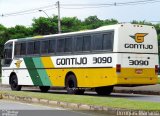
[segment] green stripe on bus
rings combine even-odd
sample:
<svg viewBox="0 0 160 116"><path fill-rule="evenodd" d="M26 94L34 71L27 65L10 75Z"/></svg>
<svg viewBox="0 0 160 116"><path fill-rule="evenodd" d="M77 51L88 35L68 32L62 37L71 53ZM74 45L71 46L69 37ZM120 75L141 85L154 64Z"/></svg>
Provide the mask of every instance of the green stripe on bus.
<svg viewBox="0 0 160 116"><path fill-rule="evenodd" d="M27 57L23 59L25 60L24 61L25 63L31 78L34 85L37 85L42 86L43 85L39 75L36 69L33 61L32 58L28 57Z"/></svg>
<svg viewBox="0 0 160 116"><path fill-rule="evenodd" d="M44 86L51 86L52 85L47 74L46 70L45 70L41 60L40 58L33 58L33 61L35 65L35 69L36 68L39 75Z"/></svg>

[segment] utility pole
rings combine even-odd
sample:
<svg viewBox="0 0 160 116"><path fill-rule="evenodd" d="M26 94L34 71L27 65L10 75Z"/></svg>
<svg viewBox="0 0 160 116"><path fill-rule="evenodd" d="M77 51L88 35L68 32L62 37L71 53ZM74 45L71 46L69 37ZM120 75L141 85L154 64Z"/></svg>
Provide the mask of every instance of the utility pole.
<svg viewBox="0 0 160 116"><path fill-rule="evenodd" d="M61 26L60 13L60 3L61 2L57 1L58 14L58 33L61 33Z"/></svg>

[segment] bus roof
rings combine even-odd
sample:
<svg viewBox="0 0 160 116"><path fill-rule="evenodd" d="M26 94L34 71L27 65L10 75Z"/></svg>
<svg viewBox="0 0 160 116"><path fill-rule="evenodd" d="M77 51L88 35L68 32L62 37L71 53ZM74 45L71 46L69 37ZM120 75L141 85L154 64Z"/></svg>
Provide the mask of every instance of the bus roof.
<svg viewBox="0 0 160 116"><path fill-rule="evenodd" d="M153 29L153 26L142 25L127 23L123 23L125 24L118 24L112 25L102 26L96 29L88 30L74 32L62 33L58 34L44 35L40 35L32 37L28 37L24 38L14 39L8 40L5 44L9 42L16 41L23 41L24 40L25 41L26 40L39 39L53 37L63 36L68 35L70 36L76 34L87 33L99 31L112 30L118 29L120 27L134 26L135 27L143 27L141 26L145 27L143 26L148 27L152 27Z"/></svg>

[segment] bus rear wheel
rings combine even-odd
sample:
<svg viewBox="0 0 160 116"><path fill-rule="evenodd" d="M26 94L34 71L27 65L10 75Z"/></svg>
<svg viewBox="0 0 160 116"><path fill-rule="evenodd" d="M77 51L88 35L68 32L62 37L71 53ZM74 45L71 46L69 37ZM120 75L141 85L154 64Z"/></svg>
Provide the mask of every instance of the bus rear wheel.
<svg viewBox="0 0 160 116"><path fill-rule="evenodd" d="M46 91L47 93L50 88L50 86L39 86L41 92L45 93Z"/></svg>
<svg viewBox="0 0 160 116"><path fill-rule="evenodd" d="M12 75L10 78L10 82L11 90L16 91L20 91L22 87L21 85L18 85L18 79L16 75Z"/></svg>
<svg viewBox="0 0 160 116"><path fill-rule="evenodd" d="M77 88L77 82L76 78L74 74L69 74L71 75L68 75L65 83L67 91L68 94L72 94L83 95L85 90L83 89L81 89Z"/></svg>
<svg viewBox="0 0 160 116"><path fill-rule="evenodd" d="M113 90L113 86L107 86L105 87L99 87L95 88L95 92L96 91L98 95L110 95Z"/></svg>

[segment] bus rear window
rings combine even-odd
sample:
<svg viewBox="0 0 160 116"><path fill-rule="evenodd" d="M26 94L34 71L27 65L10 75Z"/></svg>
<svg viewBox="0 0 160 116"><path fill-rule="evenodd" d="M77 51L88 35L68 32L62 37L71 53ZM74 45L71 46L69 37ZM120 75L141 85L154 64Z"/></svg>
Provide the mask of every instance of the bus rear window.
<svg viewBox="0 0 160 116"><path fill-rule="evenodd" d="M103 41L102 34L97 34L93 36L93 50L102 50L103 45Z"/></svg>
<svg viewBox="0 0 160 116"><path fill-rule="evenodd" d="M91 45L91 36L84 36L83 47L83 51L90 51Z"/></svg>
<svg viewBox="0 0 160 116"><path fill-rule="evenodd" d="M20 43L16 43L15 46L15 56L19 56L20 54L21 44Z"/></svg>
<svg viewBox="0 0 160 116"><path fill-rule="evenodd" d="M56 44L56 40L49 40L49 53L55 53Z"/></svg>
<svg viewBox="0 0 160 116"><path fill-rule="evenodd" d="M65 39L58 39L57 42L57 52L64 52L65 44Z"/></svg>
<svg viewBox="0 0 160 116"><path fill-rule="evenodd" d="M28 55L29 53L29 55L34 53L33 49L34 51L34 42L28 42L27 53Z"/></svg>
<svg viewBox="0 0 160 116"><path fill-rule="evenodd" d="M72 38L65 38L65 52L72 52Z"/></svg>
<svg viewBox="0 0 160 116"><path fill-rule="evenodd" d="M83 36L78 36L77 38L76 36L75 43L76 41L75 46L75 51L82 51L83 45Z"/></svg>
<svg viewBox="0 0 160 116"><path fill-rule="evenodd" d="M92 50L95 51L112 51L113 49L113 34L111 31L110 33L106 33L94 34L92 40Z"/></svg>
<svg viewBox="0 0 160 116"><path fill-rule="evenodd" d="M49 47L49 41L48 40L46 41L42 41L41 44L41 54L47 54L48 52L48 47L49 49L48 45Z"/></svg>
<svg viewBox="0 0 160 116"><path fill-rule="evenodd" d="M112 33L107 33L109 34L103 34L103 43L102 41L103 45L102 49L105 50L109 50L109 51L113 50L113 38Z"/></svg>

